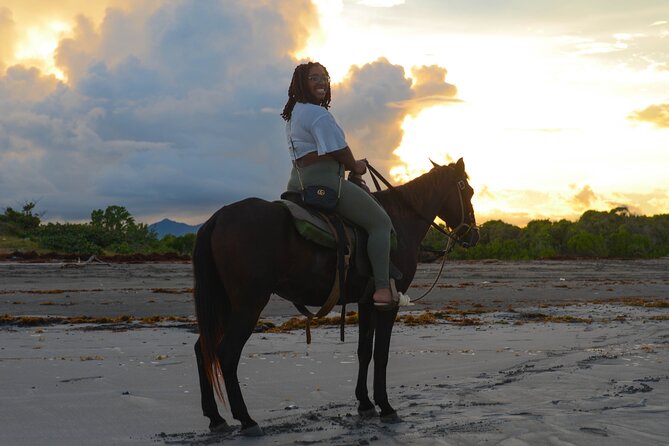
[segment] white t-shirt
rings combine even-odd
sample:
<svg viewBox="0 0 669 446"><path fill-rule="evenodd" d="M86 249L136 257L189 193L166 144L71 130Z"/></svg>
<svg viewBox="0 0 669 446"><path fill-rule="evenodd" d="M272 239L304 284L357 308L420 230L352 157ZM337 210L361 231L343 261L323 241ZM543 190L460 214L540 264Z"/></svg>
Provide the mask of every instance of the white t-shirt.
<svg viewBox="0 0 669 446"><path fill-rule="evenodd" d="M286 123L286 135L288 147L292 157L299 158L311 152L316 152L321 155L339 150L348 146L344 133L331 113L323 107L309 103L303 103L297 102L293 109L290 121ZM291 136L295 151L294 155L291 143Z"/></svg>

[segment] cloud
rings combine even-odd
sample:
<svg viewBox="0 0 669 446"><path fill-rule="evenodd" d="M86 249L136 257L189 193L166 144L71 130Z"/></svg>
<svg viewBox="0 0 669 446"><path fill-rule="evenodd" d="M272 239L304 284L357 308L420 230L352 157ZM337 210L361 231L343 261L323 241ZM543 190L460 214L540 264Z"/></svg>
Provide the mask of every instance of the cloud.
<svg viewBox="0 0 669 446"><path fill-rule="evenodd" d="M597 196L592 190L589 185L585 185L581 190L572 197L570 201L574 208L578 210L584 210L589 209L593 202L597 201Z"/></svg>
<svg viewBox="0 0 669 446"><path fill-rule="evenodd" d="M380 59L374 62L359 67L355 66L351 68L342 84L333 89L333 111L346 133L347 139L356 156L365 155L371 160L389 159L393 149L401 143L402 133L400 127L405 115L403 110L391 107L390 103L413 98L410 79L406 78L403 67L391 64L385 59Z"/></svg>
<svg viewBox="0 0 669 446"><path fill-rule="evenodd" d="M437 96L452 97L457 94L457 89L454 85L446 83L445 80L447 73L446 69L437 65L414 67L412 72L414 83L412 88L417 96Z"/></svg>
<svg viewBox="0 0 669 446"><path fill-rule="evenodd" d="M8 68L4 76L0 78L0 98L7 103L12 102L21 103L37 101L46 97L57 89L62 84L53 76L43 76L41 72L35 68L28 68L19 65Z"/></svg>
<svg viewBox="0 0 669 446"><path fill-rule="evenodd" d="M666 209L669 208L669 190L658 188L645 193L631 192L615 192L606 198L610 208L621 207L627 207L633 215L649 215L666 214Z"/></svg>
<svg viewBox="0 0 669 446"><path fill-rule="evenodd" d="M13 37L15 24L13 18L12 12L8 8L0 6L0 73L3 73L6 67L6 61L12 56L13 50Z"/></svg>
<svg viewBox="0 0 669 446"><path fill-rule="evenodd" d="M49 219L86 220L91 210L113 204L125 205L140 221L171 215L197 223L221 206L252 195L275 200L284 189L291 165L283 134L284 125L279 115L296 61L292 55L304 46L319 18L310 0L279 2L228 0L222 1L128 3L124 8L109 8L99 21L84 15L76 16L71 34L60 41L54 61L67 77L67 84L34 69L14 64L0 78L0 205L11 205L36 198ZM445 83L446 70L435 66L417 69L413 83L402 67L381 59L368 65L353 67L344 81L334 87L332 109L342 125L356 155L379 161L380 167L387 166L402 137L401 125L410 108L392 106L402 101L415 102L411 110L419 109L429 96L455 94L455 88ZM12 16L3 10L0 21Z"/></svg>
<svg viewBox="0 0 669 446"><path fill-rule="evenodd" d="M660 128L669 128L669 104L654 104L642 110L633 112L629 117L629 119L638 121L651 123Z"/></svg>
<svg viewBox="0 0 669 446"><path fill-rule="evenodd" d="M361 5L373 7L382 7L387 8L395 6L404 4L406 0L359 0L357 3Z"/></svg>
<svg viewBox="0 0 669 446"><path fill-rule="evenodd" d="M135 213L179 213L185 203L199 203L199 213L205 214L223 204L250 194L276 198L281 191L290 165L282 143L280 117L261 111L269 106L281 106L294 64L288 51L302 46L306 27L293 22L299 17L307 23L316 21L316 14L308 0L295 0L291 5L302 12L299 16L261 2L250 5L246 2L168 2L154 10L136 9L125 11L111 8L98 28L86 17L79 17L73 37L62 41L57 53L57 62L70 78L67 86L20 66L11 67L0 81L0 96L10 100L0 103L0 124L6 143L0 149L2 162L0 173L3 184L0 201L7 202L38 197L52 218L76 219L87 215L91 209L113 203L124 204Z"/></svg>
<svg viewBox="0 0 669 446"><path fill-rule="evenodd" d="M447 70L441 66L435 65L414 67L411 70L413 80L412 89L413 95L411 99L389 103L388 106L406 109L409 114L415 115L425 108L450 102L461 102L460 98L454 98L457 94L457 89L455 85L446 82Z"/></svg>
<svg viewBox="0 0 669 446"><path fill-rule="evenodd" d="M618 23L617 19L605 23L607 28L592 27L587 34L582 32L576 34L570 33L562 36L558 39L564 44L567 51L575 55L593 57L603 60L611 64L620 65L640 70L652 69L661 70L669 70L669 23L660 21L650 24L648 14L652 14L652 10L646 10L644 15L635 18L633 13L625 23ZM626 32L611 33L611 29L620 29Z"/></svg>
<svg viewBox="0 0 669 446"><path fill-rule="evenodd" d="M452 97L457 93L456 87L445 82L446 69L435 65L416 67L412 70L413 80L407 78L403 66L391 64L383 57L376 61L357 67L352 67L342 83L333 89L332 110L345 130L348 142L357 157L365 156L378 169L387 174L391 166L397 164L397 159L392 153L399 145L403 137L402 124L407 115L414 114L427 107L456 100Z"/></svg>
<svg viewBox="0 0 669 446"><path fill-rule="evenodd" d="M492 201L495 199L495 195L492 191L491 193L489 186L485 185L481 186L480 190L476 191L476 197L480 199L483 199Z"/></svg>

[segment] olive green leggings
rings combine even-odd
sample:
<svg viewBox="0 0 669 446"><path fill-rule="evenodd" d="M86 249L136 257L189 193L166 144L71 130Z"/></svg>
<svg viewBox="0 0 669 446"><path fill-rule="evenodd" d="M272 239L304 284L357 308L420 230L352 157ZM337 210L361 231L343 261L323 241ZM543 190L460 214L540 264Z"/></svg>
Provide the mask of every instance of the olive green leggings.
<svg viewBox="0 0 669 446"><path fill-rule="evenodd" d="M390 237L393 229L391 220L385 211L372 196L356 185L344 179L341 183L341 190L336 212L366 230L368 234L368 243L367 248L373 274L376 289L389 288L389 271ZM298 170L304 186L315 185L322 185L338 190L340 178L340 164L333 160L324 160ZM287 188L291 191L302 191L297 170L293 167Z"/></svg>

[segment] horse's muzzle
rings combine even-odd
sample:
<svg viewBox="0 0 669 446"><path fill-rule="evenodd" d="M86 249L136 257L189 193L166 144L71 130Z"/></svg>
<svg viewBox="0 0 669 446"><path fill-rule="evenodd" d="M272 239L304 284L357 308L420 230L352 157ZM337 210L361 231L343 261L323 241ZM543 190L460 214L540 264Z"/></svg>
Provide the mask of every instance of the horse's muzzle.
<svg viewBox="0 0 669 446"><path fill-rule="evenodd" d="M478 242L480 238L479 228L475 226L469 228L469 230L458 239L458 243L465 248L470 248L475 246Z"/></svg>

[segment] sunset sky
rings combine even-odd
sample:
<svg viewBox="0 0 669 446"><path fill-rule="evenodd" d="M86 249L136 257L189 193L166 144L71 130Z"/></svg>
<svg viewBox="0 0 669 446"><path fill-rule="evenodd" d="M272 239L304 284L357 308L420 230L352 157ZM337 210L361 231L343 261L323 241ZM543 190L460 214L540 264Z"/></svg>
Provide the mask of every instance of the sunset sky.
<svg viewBox="0 0 669 446"><path fill-rule="evenodd" d="M608 210L625 204L636 214L669 213L669 2L665 0L403 0L200 0L196 1L156 0L0 0L0 209L34 200L50 221L87 221L92 210L114 204L125 206L140 221L150 223L165 217L199 224L221 206L249 196L274 199L284 190L290 167L280 114L294 66L305 59L321 61L333 76L332 112L344 129L355 155L365 157L399 184L428 170L431 160L444 163L463 157L475 191L474 205L479 222L497 218L520 226L535 218L576 219L586 209Z"/></svg>

